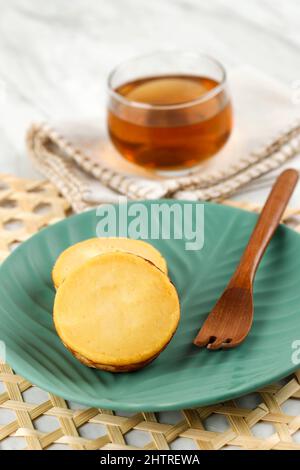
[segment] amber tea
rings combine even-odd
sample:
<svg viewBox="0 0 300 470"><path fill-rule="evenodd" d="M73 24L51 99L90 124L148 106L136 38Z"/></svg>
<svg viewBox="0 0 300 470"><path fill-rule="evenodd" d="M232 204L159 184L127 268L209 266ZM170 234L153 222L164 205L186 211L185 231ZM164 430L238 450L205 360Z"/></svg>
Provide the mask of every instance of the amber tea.
<svg viewBox="0 0 300 470"><path fill-rule="evenodd" d="M189 168L216 154L226 142L230 134L232 125L232 111L228 95L225 88L218 80L203 75L177 74L165 74L126 81L120 85L113 88L110 98L108 114L108 128L110 137L114 145L125 158L133 163L154 169L168 170Z"/></svg>

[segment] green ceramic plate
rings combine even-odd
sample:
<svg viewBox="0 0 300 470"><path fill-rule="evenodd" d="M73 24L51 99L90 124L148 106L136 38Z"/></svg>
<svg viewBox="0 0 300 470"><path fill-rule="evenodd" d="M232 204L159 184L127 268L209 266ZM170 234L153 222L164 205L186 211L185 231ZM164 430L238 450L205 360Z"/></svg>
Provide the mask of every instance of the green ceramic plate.
<svg viewBox="0 0 300 470"><path fill-rule="evenodd" d="M114 374L90 369L80 364L64 347L55 332L52 320L52 308L55 293L51 281L51 269L59 253L73 243L95 236L95 227L99 221L94 210L71 217L40 232L15 250L3 264L0 270L0 337L7 345L7 360L17 372L42 388L71 400L95 407L129 410L157 410L177 409L210 404L239 396L287 375L297 368L297 353L295 341L300 339L300 236L288 228L280 226L267 251L258 271L255 284L255 317L253 327L246 341L236 349L223 351L198 350L192 343L193 338L232 274L243 250L256 220L256 215L229 207L207 203L205 207L205 239L203 249L199 251L185 251L185 240L155 240L151 243L159 249L167 259L171 277L179 292L182 310L181 322L175 336L164 352L149 366L137 372L129 374ZM148 211L153 202L143 202ZM171 205L175 201L164 201Z"/></svg>

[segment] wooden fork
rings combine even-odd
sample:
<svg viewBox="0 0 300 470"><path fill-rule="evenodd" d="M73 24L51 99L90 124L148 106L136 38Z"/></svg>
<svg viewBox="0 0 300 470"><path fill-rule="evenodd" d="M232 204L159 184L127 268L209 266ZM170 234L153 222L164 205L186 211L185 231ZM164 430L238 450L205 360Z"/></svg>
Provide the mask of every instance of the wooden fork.
<svg viewBox="0 0 300 470"><path fill-rule="evenodd" d="M221 348L233 348L240 344L246 337L251 327L253 319L253 284L256 271L268 244L280 222L284 211L298 181L298 171L289 169L282 172L277 179L268 197L237 268L225 290L204 323L194 341L194 345L214 350Z"/></svg>

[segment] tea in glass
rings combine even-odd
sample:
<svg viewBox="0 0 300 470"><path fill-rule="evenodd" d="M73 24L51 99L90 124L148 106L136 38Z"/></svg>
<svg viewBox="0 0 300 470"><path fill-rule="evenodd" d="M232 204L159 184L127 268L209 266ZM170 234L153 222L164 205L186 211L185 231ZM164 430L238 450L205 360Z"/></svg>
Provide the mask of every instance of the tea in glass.
<svg viewBox="0 0 300 470"><path fill-rule="evenodd" d="M109 84L110 88L108 111L108 128L110 137L114 145L127 160L144 167L161 170L173 170L189 168L216 154L223 146L228 139L232 126L232 109L227 90L224 70L215 60L192 53L163 52L131 61L116 69L111 75Z"/></svg>

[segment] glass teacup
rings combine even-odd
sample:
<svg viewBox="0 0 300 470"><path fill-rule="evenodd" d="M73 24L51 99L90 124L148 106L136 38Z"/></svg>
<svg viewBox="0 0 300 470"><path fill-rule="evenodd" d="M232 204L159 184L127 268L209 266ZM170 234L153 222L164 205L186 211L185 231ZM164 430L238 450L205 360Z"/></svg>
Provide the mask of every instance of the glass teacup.
<svg viewBox="0 0 300 470"><path fill-rule="evenodd" d="M147 168L159 170L180 170L189 168L216 154L228 140L232 127L232 107L227 89L226 74L222 65L214 59L205 55L193 52L168 51L155 53L127 61L113 70L109 77L108 130L112 142L119 152L129 161Z"/></svg>

